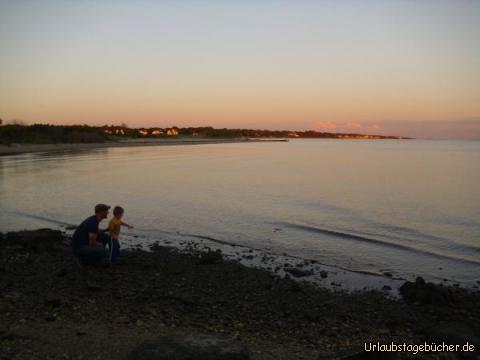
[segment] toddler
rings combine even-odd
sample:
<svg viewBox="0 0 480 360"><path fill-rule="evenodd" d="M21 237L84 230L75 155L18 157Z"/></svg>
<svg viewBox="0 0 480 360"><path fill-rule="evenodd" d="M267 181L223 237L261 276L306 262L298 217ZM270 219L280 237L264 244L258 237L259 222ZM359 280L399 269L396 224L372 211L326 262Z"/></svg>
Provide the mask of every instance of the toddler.
<svg viewBox="0 0 480 360"><path fill-rule="evenodd" d="M110 260L116 260L120 255L120 250L119 237L121 226L125 226L130 229L134 227L122 221L122 218L124 213L124 209L119 206L115 206L113 210L113 218L110 220L108 230L110 234L112 242L112 247L110 250Z"/></svg>

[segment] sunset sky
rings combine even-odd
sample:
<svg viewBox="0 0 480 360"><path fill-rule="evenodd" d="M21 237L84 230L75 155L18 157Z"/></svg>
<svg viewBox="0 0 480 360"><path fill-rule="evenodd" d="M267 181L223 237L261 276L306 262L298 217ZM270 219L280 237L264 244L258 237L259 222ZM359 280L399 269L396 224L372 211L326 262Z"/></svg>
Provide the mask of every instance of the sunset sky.
<svg viewBox="0 0 480 360"><path fill-rule="evenodd" d="M14 1L0 0L0 117L4 120L20 119L28 123L74 124L82 123L99 125L124 122L131 126L200 126L284 129L386 134L433 138L480 138L480 1L442 0L422 1L275 1L271 0L243 1L160 1L146 0Z"/></svg>

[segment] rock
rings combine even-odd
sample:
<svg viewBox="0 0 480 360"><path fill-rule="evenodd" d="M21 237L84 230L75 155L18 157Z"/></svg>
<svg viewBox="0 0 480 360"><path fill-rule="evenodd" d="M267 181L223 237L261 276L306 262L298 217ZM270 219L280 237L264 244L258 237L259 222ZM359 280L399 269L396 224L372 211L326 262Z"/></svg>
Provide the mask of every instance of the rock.
<svg viewBox="0 0 480 360"><path fill-rule="evenodd" d="M418 302L424 304L442 305L446 305L450 304L454 302L453 298L448 289L440 287L432 283L426 283L424 279L420 277L417 277L415 283L407 281L399 288L400 293L406 302Z"/></svg>
<svg viewBox="0 0 480 360"><path fill-rule="evenodd" d="M18 292L13 291L6 293L4 296L5 299L17 300L21 298L22 296L22 294Z"/></svg>
<svg viewBox="0 0 480 360"><path fill-rule="evenodd" d="M321 278L327 278L328 276L328 272L324 270L323 269L320 273Z"/></svg>
<svg viewBox="0 0 480 360"><path fill-rule="evenodd" d="M62 302L62 300L57 296L53 294L48 294L45 299L44 304L53 307L57 307L61 306Z"/></svg>
<svg viewBox="0 0 480 360"><path fill-rule="evenodd" d="M56 275L59 277L63 277L67 275L67 271L64 267L63 269L59 270Z"/></svg>
<svg viewBox="0 0 480 360"><path fill-rule="evenodd" d="M115 323L122 324L126 324L130 323L130 319L128 317L124 316L121 316L117 317L114 321Z"/></svg>
<svg viewBox="0 0 480 360"><path fill-rule="evenodd" d="M165 336L158 339L144 342L139 345L130 352L127 359L144 360L246 360L250 358L248 348L240 341L212 335L204 334L193 334L181 337L173 337Z"/></svg>
<svg viewBox="0 0 480 360"><path fill-rule="evenodd" d="M86 289L89 291L93 292L97 292L102 291L102 287L100 285L93 283L87 283Z"/></svg>
<svg viewBox="0 0 480 360"><path fill-rule="evenodd" d="M292 292L300 292L302 289L300 285L297 281L294 281L290 284L289 289Z"/></svg>
<svg viewBox="0 0 480 360"><path fill-rule="evenodd" d="M382 287L382 290L387 291L393 290L392 289L389 285L385 285Z"/></svg>
<svg viewBox="0 0 480 360"><path fill-rule="evenodd" d="M304 311L304 315L303 313L305 319L312 322L318 322L321 318L320 314L316 311L311 309L308 309Z"/></svg>
<svg viewBox="0 0 480 360"><path fill-rule="evenodd" d="M222 262L223 260L222 254L220 250L214 251L210 251L209 249L209 251L201 253L197 263L200 264L213 264Z"/></svg>
<svg viewBox="0 0 480 360"><path fill-rule="evenodd" d="M303 277L308 276L313 274L314 273L310 270L304 270L293 267L286 267L288 268L284 268L284 271L289 273L296 277Z"/></svg>
<svg viewBox="0 0 480 360"><path fill-rule="evenodd" d="M386 352L372 351L368 352L358 349L354 350L347 350L341 351L337 354L326 356L318 356L317 360L375 360L399 360L404 358L397 352Z"/></svg>
<svg viewBox="0 0 480 360"><path fill-rule="evenodd" d="M157 242L156 242L150 246L150 250L153 252L158 252L162 251L163 247Z"/></svg>
<svg viewBox="0 0 480 360"><path fill-rule="evenodd" d="M45 251L51 251L55 249L55 246L61 244L64 238L61 232L57 230L45 229L38 229L40 230L26 231L10 232L6 234L5 239L1 243L2 245L18 245L29 251L37 253Z"/></svg>
<svg viewBox="0 0 480 360"><path fill-rule="evenodd" d="M440 323L425 329L424 331L425 335L425 340L431 342L435 342L440 343L444 342L450 344L459 345L463 346L468 340L469 344L473 344L476 350L480 345L480 336L474 331L463 323Z"/></svg>

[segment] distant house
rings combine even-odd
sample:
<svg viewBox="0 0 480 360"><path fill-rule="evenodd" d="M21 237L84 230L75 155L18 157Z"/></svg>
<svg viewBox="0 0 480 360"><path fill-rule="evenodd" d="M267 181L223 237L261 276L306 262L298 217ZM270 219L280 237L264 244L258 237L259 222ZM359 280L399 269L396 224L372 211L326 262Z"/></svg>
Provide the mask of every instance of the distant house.
<svg viewBox="0 0 480 360"><path fill-rule="evenodd" d="M300 137L298 136L300 135L295 132L291 132L286 135L289 137Z"/></svg>
<svg viewBox="0 0 480 360"><path fill-rule="evenodd" d="M151 133L153 135L163 135L164 133L162 129L153 129Z"/></svg>
<svg viewBox="0 0 480 360"><path fill-rule="evenodd" d="M124 135L125 133L126 132L122 129L116 129L115 132L116 135Z"/></svg>
<svg viewBox="0 0 480 360"><path fill-rule="evenodd" d="M108 129L106 129L105 128L104 133L109 134L111 135L112 133L112 131Z"/></svg>
<svg viewBox="0 0 480 360"><path fill-rule="evenodd" d="M148 131L145 129L140 129L139 132L140 135L144 136L148 135Z"/></svg>
<svg viewBox="0 0 480 360"><path fill-rule="evenodd" d="M178 135L178 130L175 128L171 128L167 130L167 135L170 136L174 136Z"/></svg>

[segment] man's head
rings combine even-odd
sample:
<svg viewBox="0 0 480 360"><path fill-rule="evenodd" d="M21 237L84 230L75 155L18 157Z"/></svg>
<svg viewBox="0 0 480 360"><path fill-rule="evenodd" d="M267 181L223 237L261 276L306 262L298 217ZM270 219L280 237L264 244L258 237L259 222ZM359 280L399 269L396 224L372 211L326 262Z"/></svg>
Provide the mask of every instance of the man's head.
<svg viewBox="0 0 480 360"><path fill-rule="evenodd" d="M100 220L104 219L108 217L108 212L110 208L110 206L103 204L97 204L95 207L95 214Z"/></svg>

